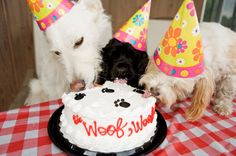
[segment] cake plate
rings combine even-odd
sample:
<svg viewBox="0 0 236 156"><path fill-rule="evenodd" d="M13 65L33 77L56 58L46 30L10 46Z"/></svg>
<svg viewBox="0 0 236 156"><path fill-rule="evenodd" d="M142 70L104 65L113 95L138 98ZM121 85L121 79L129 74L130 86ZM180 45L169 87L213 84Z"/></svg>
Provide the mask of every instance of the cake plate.
<svg viewBox="0 0 236 156"><path fill-rule="evenodd" d="M91 151L81 148L75 145L70 143L67 139L63 137L63 135L60 131L60 118L62 111L64 108L64 106L62 106L56 110L51 117L48 124L48 133L50 138L54 144L62 150L69 155L90 156L139 156L146 155L154 150L160 146L160 145L164 140L166 136L167 132L167 126L165 121L162 115L157 111L156 112L158 116L157 118L157 122L155 134L150 140L150 141L146 143L140 147L138 147L132 150L122 152L114 153L103 153Z"/></svg>

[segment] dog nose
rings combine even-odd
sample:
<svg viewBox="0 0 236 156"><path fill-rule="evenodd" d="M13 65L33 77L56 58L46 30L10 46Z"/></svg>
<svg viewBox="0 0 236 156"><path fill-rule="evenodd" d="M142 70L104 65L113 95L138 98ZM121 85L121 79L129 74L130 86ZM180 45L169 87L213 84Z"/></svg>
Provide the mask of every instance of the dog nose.
<svg viewBox="0 0 236 156"><path fill-rule="evenodd" d="M128 74L128 66L124 63L119 63L116 67L118 77L124 77L125 78Z"/></svg>
<svg viewBox="0 0 236 156"><path fill-rule="evenodd" d="M127 64L123 63L119 63L117 66L117 67L120 71L124 71L127 70L128 66L127 68Z"/></svg>
<svg viewBox="0 0 236 156"><path fill-rule="evenodd" d="M73 92L83 90L85 88L85 84L84 80L75 80L77 81L73 81L70 85L70 86L71 91L75 91Z"/></svg>
<svg viewBox="0 0 236 156"><path fill-rule="evenodd" d="M161 102L160 98L156 98L156 103L160 103Z"/></svg>
<svg viewBox="0 0 236 156"><path fill-rule="evenodd" d="M159 90L159 89L152 87L150 88L150 92L156 96L159 96L160 95Z"/></svg>
<svg viewBox="0 0 236 156"><path fill-rule="evenodd" d="M126 72L127 72L127 68L125 67L119 67L121 68L117 68L118 73L123 74Z"/></svg>

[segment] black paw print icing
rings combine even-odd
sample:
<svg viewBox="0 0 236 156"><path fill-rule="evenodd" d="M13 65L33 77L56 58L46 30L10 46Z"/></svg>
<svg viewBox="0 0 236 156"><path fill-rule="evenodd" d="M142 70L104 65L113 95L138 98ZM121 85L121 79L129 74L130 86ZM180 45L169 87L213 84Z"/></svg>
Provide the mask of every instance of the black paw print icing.
<svg viewBox="0 0 236 156"><path fill-rule="evenodd" d="M102 89L102 93L111 93L116 92L112 89L104 88Z"/></svg>
<svg viewBox="0 0 236 156"><path fill-rule="evenodd" d="M75 94L75 98L74 99L76 100L81 100L82 99L87 95L83 93L78 93L80 94Z"/></svg>
<svg viewBox="0 0 236 156"><path fill-rule="evenodd" d="M142 90L138 89L134 89L133 92L136 92L140 94L143 94L146 93Z"/></svg>
<svg viewBox="0 0 236 156"><path fill-rule="evenodd" d="M119 100L121 99L119 99L114 102L114 103L116 107L120 106L121 107L128 108L130 105L131 104L127 102L123 99Z"/></svg>

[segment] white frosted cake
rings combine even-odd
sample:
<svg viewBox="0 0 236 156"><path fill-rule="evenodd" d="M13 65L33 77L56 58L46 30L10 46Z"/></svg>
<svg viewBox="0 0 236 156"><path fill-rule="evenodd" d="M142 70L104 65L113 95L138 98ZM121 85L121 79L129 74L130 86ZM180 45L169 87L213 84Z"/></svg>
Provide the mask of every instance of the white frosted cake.
<svg viewBox="0 0 236 156"><path fill-rule="evenodd" d="M63 95L62 99L64 106L60 120L61 131L64 137L68 139L70 143L77 145L79 147L93 151L96 151L106 153L127 151L141 146L145 143L149 141L154 134L156 129L156 123L157 115L155 109L155 98L151 97L147 98L142 98L142 91L134 88L125 84L115 83L107 81L103 86L85 90L78 92L73 92Z"/></svg>

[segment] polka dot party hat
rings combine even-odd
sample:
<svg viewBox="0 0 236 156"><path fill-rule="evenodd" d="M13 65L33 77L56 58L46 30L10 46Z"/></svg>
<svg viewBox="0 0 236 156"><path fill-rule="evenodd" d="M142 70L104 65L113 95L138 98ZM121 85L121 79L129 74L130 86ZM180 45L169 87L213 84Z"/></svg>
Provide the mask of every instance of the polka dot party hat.
<svg viewBox="0 0 236 156"><path fill-rule="evenodd" d="M131 44L134 48L140 51L146 51L147 32L149 20L150 10L151 4L151 0L149 0L130 18L122 28L120 28L118 32L114 34L114 38L122 42L126 42Z"/></svg>
<svg viewBox="0 0 236 156"><path fill-rule="evenodd" d="M50 25L61 17L65 14L70 11L74 4L71 1L67 0L27 0L28 5L33 14L34 17L38 24L40 29L43 31L47 29Z"/></svg>
<svg viewBox="0 0 236 156"><path fill-rule="evenodd" d="M201 74L204 70L204 59L203 52L202 41L200 33L198 20L193 0L184 0L182 5L165 35L162 39L159 46L156 50L154 54L154 61L157 66L161 71L170 76L182 78L189 78L197 76Z"/></svg>

